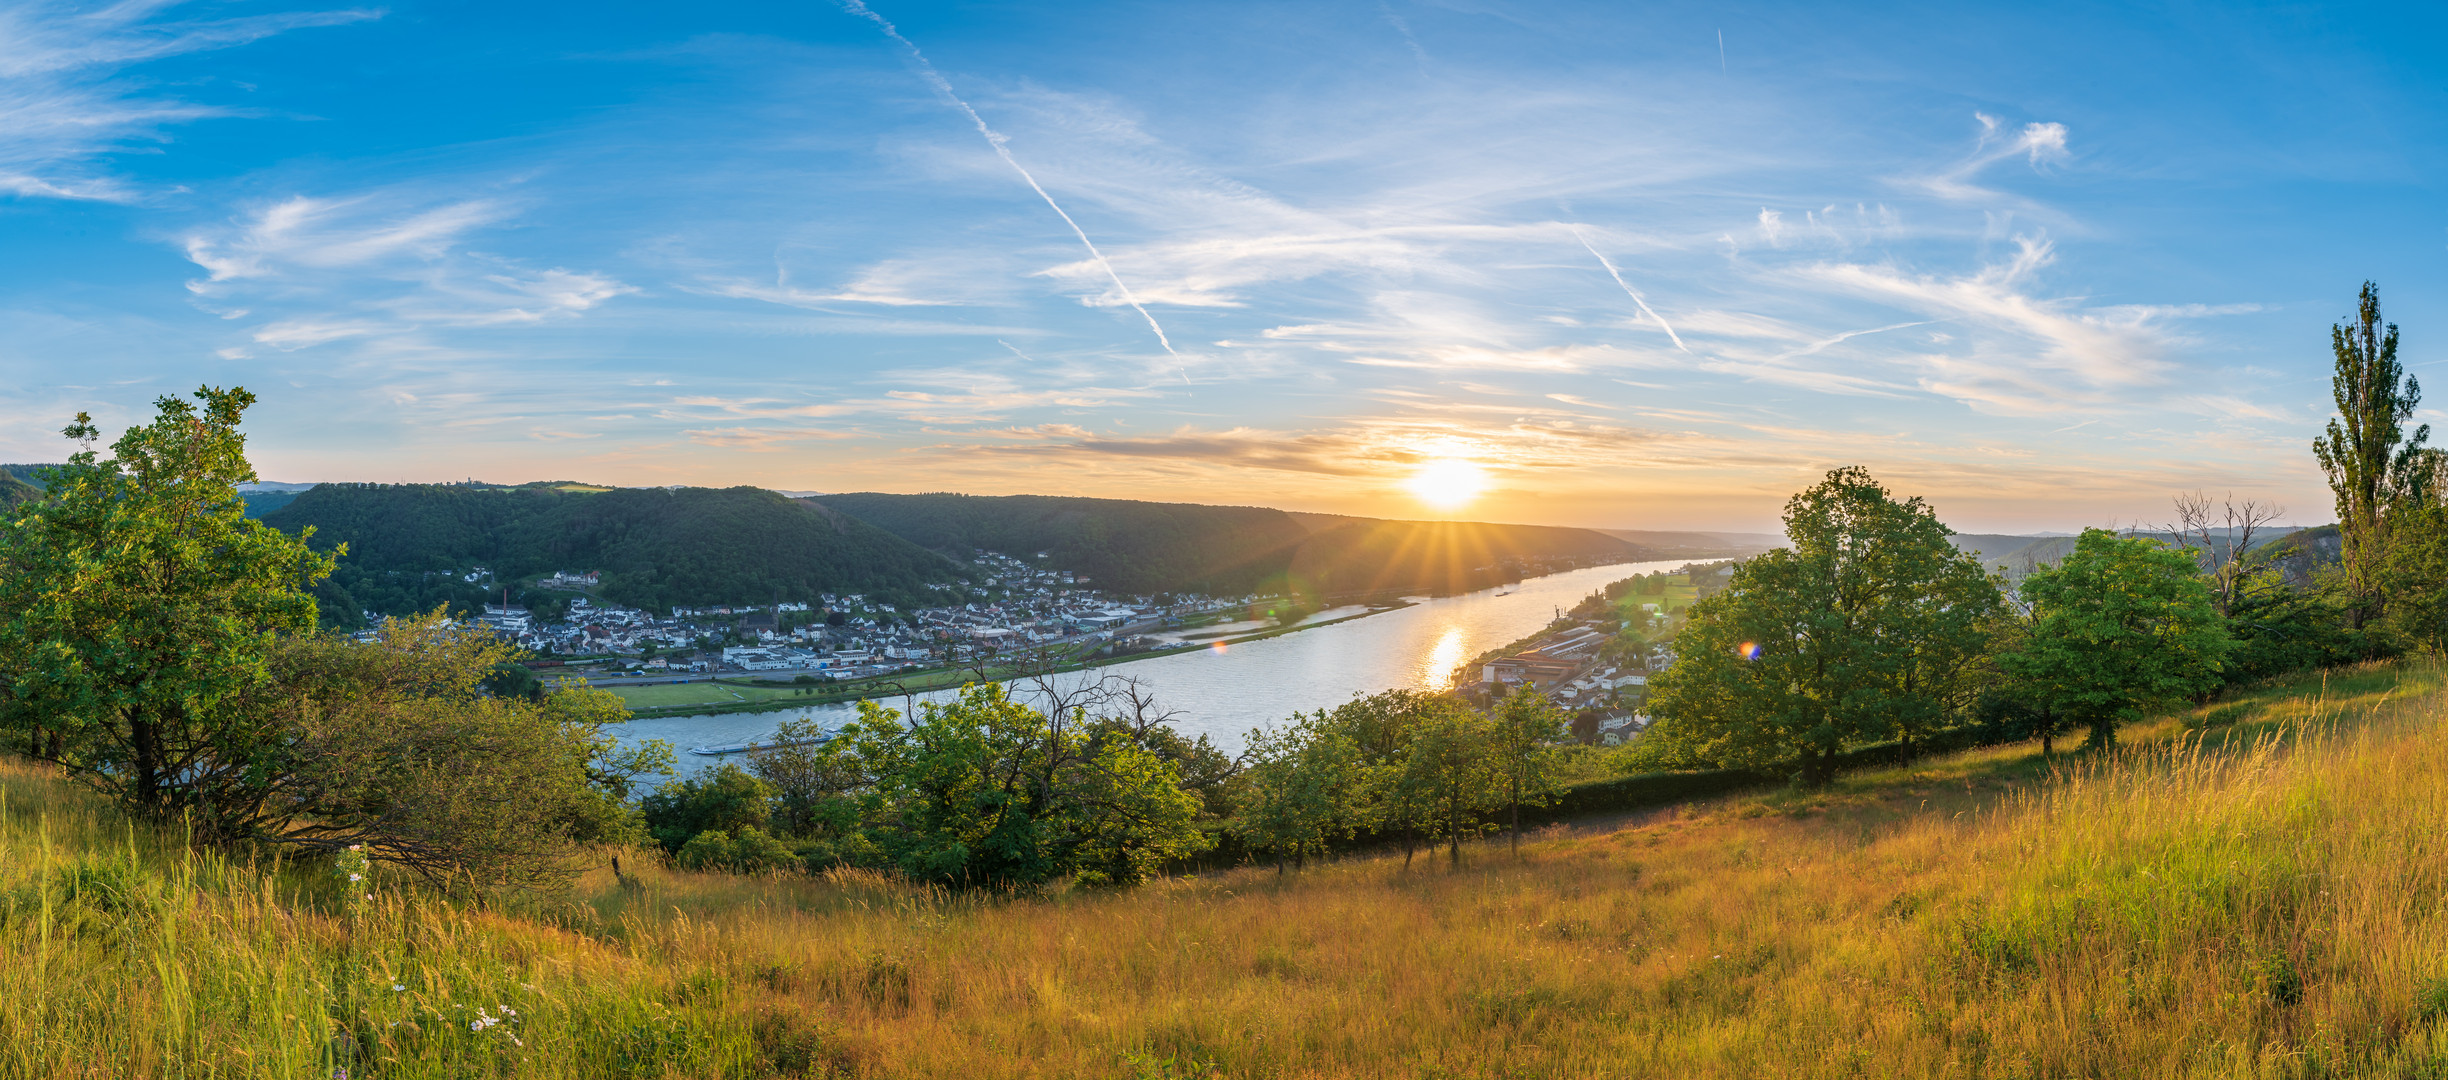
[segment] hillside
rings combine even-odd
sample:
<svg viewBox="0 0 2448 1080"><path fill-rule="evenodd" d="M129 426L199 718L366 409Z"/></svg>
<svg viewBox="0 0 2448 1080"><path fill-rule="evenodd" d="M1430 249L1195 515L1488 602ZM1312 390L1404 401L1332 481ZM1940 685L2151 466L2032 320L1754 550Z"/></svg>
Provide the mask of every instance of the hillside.
<svg viewBox="0 0 2448 1080"><path fill-rule="evenodd" d="M83 1077L97 1060L148 1076L244 1061L244 1075L761 1076L968 1077L1862 1076L2300 1076L2431 1076L2448 1057L2448 910L2436 903L2448 866L2435 826L2448 805L2448 716L2436 667L2337 670L2130 731L2122 755L2042 761L2024 744L1847 777L1821 793L1772 792L1557 829L1508 858L1501 844L1472 845L1461 864L1362 856L1289 873L1252 868L1043 899L963 897L852 874L743 878L662 870L633 855L629 889L598 869L569 902L479 911L379 881L364 903L324 865L235 864L195 855L25 765L1 764L0 887L0 1077Z"/></svg>
<svg viewBox="0 0 2448 1080"><path fill-rule="evenodd" d="M480 603L487 586L463 582L457 574L484 566L503 584L561 571L601 570L601 597L639 607L814 600L819 593L862 593L885 602L912 607L936 584L954 583L960 575L953 563L855 519L756 488L563 490L567 485L519 487L323 484L263 517L264 522L291 533L312 525L318 550L346 541L350 548L325 595L326 606L398 614L445 602Z"/></svg>
<svg viewBox="0 0 2448 1080"><path fill-rule="evenodd" d="M1039 496L902 495L857 492L813 499L920 545L961 559L979 548L1023 555L1045 552L1054 568L1089 576L1096 586L1131 593L1186 591L1233 594L1284 587L1325 594L1388 591L1455 592L1495 584L1544 567L1627 561L1652 556L1647 549L1591 530L1475 523L1393 521L1293 513L1263 508Z"/></svg>
<svg viewBox="0 0 2448 1080"><path fill-rule="evenodd" d="M1981 564L1992 569L2004 567L2009 577L2018 580L2036 568L2057 563L2073 550L2076 537L2068 535L1957 534L1950 539L1959 550L1979 553ZM2284 561L2304 562L2306 568L2320 557L2323 536L2331 538L2327 547L2334 548L2334 525L2311 529L2269 528L2255 534L2250 550ZM2178 541L2174 534L2145 530L2140 534L2172 543ZM2215 537L2222 550L2232 545L2227 539Z"/></svg>
<svg viewBox="0 0 2448 1080"><path fill-rule="evenodd" d="M32 482L31 475L33 470L42 466L0 465L0 511L5 511L21 503L42 497L42 488Z"/></svg>
<svg viewBox="0 0 2448 1080"><path fill-rule="evenodd" d="M1760 533L1723 533L1678 531L1603 529L1604 534L1658 551L1665 558L1715 559L1746 556L1784 545L1786 541L1783 536Z"/></svg>

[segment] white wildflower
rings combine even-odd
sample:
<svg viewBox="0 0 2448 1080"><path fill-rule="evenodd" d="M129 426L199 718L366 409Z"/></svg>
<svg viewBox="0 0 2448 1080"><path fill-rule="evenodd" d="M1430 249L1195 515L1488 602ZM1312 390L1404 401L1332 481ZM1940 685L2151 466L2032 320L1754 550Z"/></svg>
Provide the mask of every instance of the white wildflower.
<svg viewBox="0 0 2448 1080"><path fill-rule="evenodd" d="M404 992L404 985L397 983L391 985L391 990L396 993L397 992Z"/></svg>
<svg viewBox="0 0 2448 1080"><path fill-rule="evenodd" d="M483 1031L483 1026L480 1022L474 1021L469 1022L469 1030L473 1033Z"/></svg>

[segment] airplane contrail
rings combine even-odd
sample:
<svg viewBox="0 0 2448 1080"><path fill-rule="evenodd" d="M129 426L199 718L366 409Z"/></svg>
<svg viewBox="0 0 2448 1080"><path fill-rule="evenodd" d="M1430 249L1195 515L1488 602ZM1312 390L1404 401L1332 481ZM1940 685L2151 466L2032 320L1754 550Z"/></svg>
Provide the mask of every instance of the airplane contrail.
<svg viewBox="0 0 2448 1080"><path fill-rule="evenodd" d="M1627 283L1614 264L1595 248L1587 239L1578 226L1570 226L1575 236L1600 263L1618 285L1631 297L1646 316L1655 321L1668 335L1678 349L1687 353L1691 352L1668 323L1647 305L1641 294Z"/></svg>
<svg viewBox="0 0 2448 1080"><path fill-rule="evenodd" d="M890 23L859 0L839 0L845 11L872 21L910 53L924 79L939 93L963 112L1004 162L1012 168L1071 229L1099 267L1103 269L1127 304L1143 317L1166 352L1178 361L1183 358L1170 344L1169 339L1162 327L1139 301L1081 227L1050 195L1025 167L1021 165L1007 147L1007 137L993 129L954 89L917 47ZM1177 372L1187 384L1186 374L1177 368Z"/></svg>

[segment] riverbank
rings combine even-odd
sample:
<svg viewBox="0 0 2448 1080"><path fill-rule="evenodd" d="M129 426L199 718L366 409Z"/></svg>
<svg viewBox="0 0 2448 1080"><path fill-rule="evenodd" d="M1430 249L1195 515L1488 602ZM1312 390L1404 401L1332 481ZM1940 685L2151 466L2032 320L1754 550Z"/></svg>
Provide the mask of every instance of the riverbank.
<svg viewBox="0 0 2448 1080"><path fill-rule="evenodd" d="M935 668L891 676L880 676L840 683L805 685L769 685L750 679L720 679L664 684L606 686L601 688L623 697L633 719L768 712L908 696L958 688L965 684L981 681L981 673L967 668ZM1121 656L1067 661L1050 668L1031 668L1026 674L1058 674L1161 658L1204 649L1218 650L1313 629L1337 625L1413 606L1410 600L1371 604L1368 610L1339 617L1226 637L1187 648L1161 649ZM982 681L1001 681L1023 674L1017 665L998 670L988 668Z"/></svg>

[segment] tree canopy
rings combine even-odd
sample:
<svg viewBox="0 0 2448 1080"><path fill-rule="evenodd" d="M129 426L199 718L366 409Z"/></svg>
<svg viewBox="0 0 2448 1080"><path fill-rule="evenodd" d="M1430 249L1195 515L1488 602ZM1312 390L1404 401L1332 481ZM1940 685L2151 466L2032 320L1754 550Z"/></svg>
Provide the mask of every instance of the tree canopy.
<svg viewBox="0 0 2448 1080"><path fill-rule="evenodd" d="M1791 544L1739 563L1726 589L1695 604L1676 644L1678 660L1650 683L1649 708L1657 720L1645 738L1673 744L1692 758L1725 766L1789 772L1815 784L1828 778L1836 755L1853 744L1922 733L1941 723L1963 703L2003 602L1998 587L1971 555L1953 548L1948 530L1918 497L1899 502L1860 468L1845 468L1789 501L1784 518Z"/></svg>
<svg viewBox="0 0 2448 1080"><path fill-rule="evenodd" d="M206 796L276 745L282 734L246 707L250 694L273 679L270 663L279 636L313 630L316 605L305 590L331 572L334 558L245 516L237 485L255 480L238 426L254 396L243 389L203 387L189 400L161 397L153 422L127 430L104 459L90 447L100 433L83 412L63 433L84 446L63 465L43 471L44 498L19 504L0 538L0 667L12 672L0 696L0 726L22 735L29 749L146 814L165 816L188 810L220 811Z"/></svg>
<svg viewBox="0 0 2448 1080"><path fill-rule="evenodd" d="M2031 612L2030 628L2017 648L2000 657L2001 665L2055 711L2088 728L2093 745L2112 746L2117 726L2220 685L2221 662L2235 645L2191 556L2152 538L2119 536L2091 528L2079 537L2074 551L2059 564L2026 576L2019 593Z"/></svg>

